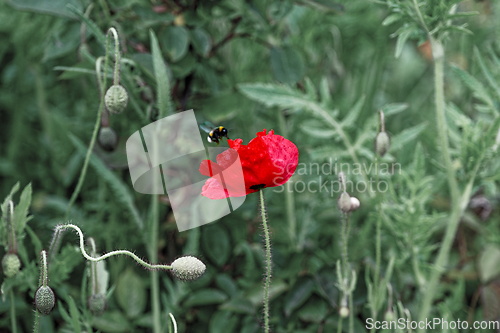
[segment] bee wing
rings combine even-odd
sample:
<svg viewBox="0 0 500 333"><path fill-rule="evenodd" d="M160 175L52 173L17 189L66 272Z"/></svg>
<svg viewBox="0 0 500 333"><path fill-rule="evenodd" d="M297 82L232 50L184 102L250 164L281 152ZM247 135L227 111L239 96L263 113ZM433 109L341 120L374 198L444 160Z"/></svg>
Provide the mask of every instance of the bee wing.
<svg viewBox="0 0 500 333"><path fill-rule="evenodd" d="M199 126L202 130L208 133L210 133L213 129L215 127L209 127L205 125L207 124L203 124Z"/></svg>

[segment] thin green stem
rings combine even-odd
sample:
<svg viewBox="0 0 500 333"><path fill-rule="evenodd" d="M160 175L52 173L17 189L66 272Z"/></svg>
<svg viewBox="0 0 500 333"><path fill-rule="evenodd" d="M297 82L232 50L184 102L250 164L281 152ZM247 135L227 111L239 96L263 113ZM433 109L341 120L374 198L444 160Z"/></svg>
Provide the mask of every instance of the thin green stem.
<svg viewBox="0 0 500 333"><path fill-rule="evenodd" d="M448 260L449 255L462 213L465 208L460 197L458 185L452 163L449 147L445 117L444 82L443 74L444 70L444 49L441 41L430 37L432 50L434 58L435 82L435 101L439 141L442 155L444 159L451 198L451 214L446 229L444 238L442 243L423 297L419 315L421 320L428 318L431 308L432 303L436 294L437 287L445 266ZM426 332L425 327L418 332Z"/></svg>
<svg viewBox="0 0 500 333"><path fill-rule="evenodd" d="M354 333L354 320L353 301L353 296L351 291L349 294L349 310L350 308L349 315L349 331L350 333Z"/></svg>
<svg viewBox="0 0 500 333"><path fill-rule="evenodd" d="M116 29L112 27L109 30L113 35L115 42L115 58L114 75L113 80L114 78L113 84L115 85L119 85L120 77L120 55L119 42L119 38Z"/></svg>
<svg viewBox="0 0 500 333"><path fill-rule="evenodd" d="M347 228L348 224L348 214L346 213L342 213L342 232L341 230L342 238L342 263L343 273L344 279L346 279L348 275L348 232Z"/></svg>
<svg viewBox="0 0 500 333"><path fill-rule="evenodd" d="M14 299L14 294L12 289L10 289L9 295L10 293L11 306L10 313L11 321L11 325L12 333L17 333L17 328L16 315Z"/></svg>
<svg viewBox="0 0 500 333"><path fill-rule="evenodd" d="M159 288L159 277L157 271L152 271L150 276L151 278L151 298L153 314L153 333L161 333L161 316L160 311ZM153 215L151 223L150 240L150 260L153 264L157 262L158 233L159 225L159 202L158 195L153 195L152 197ZM157 183L155 180L155 184Z"/></svg>
<svg viewBox="0 0 500 333"><path fill-rule="evenodd" d="M93 132L89 146L78 182L76 187L70 199L66 212L66 219L68 219L71 208L76 200L80 192L84 182L90 159L97 137L99 130L99 126L101 121L101 117L104 107L104 99L107 76L107 72L109 56L109 48L110 40L109 36L110 32L116 34L116 30L114 28L110 28L106 36L106 51L105 55L104 76L102 80L102 84L100 88L100 102L97 115L96 121L94 127ZM96 65L96 74L98 77L98 82L99 80L100 73L98 69Z"/></svg>
<svg viewBox="0 0 500 333"><path fill-rule="evenodd" d="M91 262L91 295L94 295L98 293L97 278L97 271L96 262ZM88 237L87 239L90 249L91 254L90 252L91 257L96 257L96 247L94 239L92 237Z"/></svg>
<svg viewBox="0 0 500 333"><path fill-rule="evenodd" d="M428 34L429 32L427 25L426 25L424 20L417 2L417 0L413 0L413 4L415 8L417 15L421 25L425 29Z"/></svg>
<svg viewBox="0 0 500 333"><path fill-rule="evenodd" d="M343 130L341 125L325 110L315 103L312 103L307 105L311 110L319 115L323 118L337 131L353 160L353 161L359 165L361 165L360 161L352 144L350 140L346 134ZM366 184L370 184L369 183L367 176L364 170L361 170L362 175L364 180ZM368 190L368 194L373 198L375 194Z"/></svg>
<svg viewBox="0 0 500 333"><path fill-rule="evenodd" d="M260 195L261 213L265 239L266 255L266 274L264 288L264 324L265 332L268 333L270 332L269 323L269 291L271 276L271 246L269 232L267 222L266 214L264 196L262 188L259 192Z"/></svg>
<svg viewBox="0 0 500 333"><path fill-rule="evenodd" d="M337 329L337 333L342 333L342 327L343 319L344 318L340 317L339 318Z"/></svg>
<svg viewBox="0 0 500 333"><path fill-rule="evenodd" d="M33 329L33 333L38 333L39 331L38 327L39 329L40 314L37 309L36 311L35 309L35 317Z"/></svg>
<svg viewBox="0 0 500 333"><path fill-rule="evenodd" d="M80 250L82 254L86 259L90 261L95 262L101 261L113 256L121 255L125 255L130 257L134 259L138 263L146 268L153 270L161 270L159 269L169 270L173 268L168 265L151 264L144 261L132 252L125 250L118 250L110 252L98 257L93 257L89 255L86 251L84 247L84 238L83 234L81 230L78 226L71 224L64 224L56 227L56 230L73 229L76 231L79 237L80 246Z"/></svg>

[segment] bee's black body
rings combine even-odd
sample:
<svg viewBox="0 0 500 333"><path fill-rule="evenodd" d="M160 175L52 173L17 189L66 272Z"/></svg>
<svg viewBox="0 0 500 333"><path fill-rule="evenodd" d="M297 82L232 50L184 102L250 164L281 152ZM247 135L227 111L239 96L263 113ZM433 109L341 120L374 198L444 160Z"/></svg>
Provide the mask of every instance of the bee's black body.
<svg viewBox="0 0 500 333"><path fill-rule="evenodd" d="M228 130L223 126L216 126L209 124L204 124L200 126L204 131L208 133L207 141L211 143L213 142L217 143L218 146L221 140L222 142L222 138L225 137L229 140L228 134Z"/></svg>

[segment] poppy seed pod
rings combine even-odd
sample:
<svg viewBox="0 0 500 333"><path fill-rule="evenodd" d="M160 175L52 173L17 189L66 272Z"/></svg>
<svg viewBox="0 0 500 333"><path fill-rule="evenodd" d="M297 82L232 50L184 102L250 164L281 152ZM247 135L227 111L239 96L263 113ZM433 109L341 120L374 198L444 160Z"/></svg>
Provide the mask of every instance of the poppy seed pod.
<svg viewBox="0 0 500 333"><path fill-rule="evenodd" d="M197 258L192 256L185 256L177 259L171 264L172 268L172 272L175 277L180 280L185 281L189 281L197 279L203 275L206 269L205 264Z"/></svg>
<svg viewBox="0 0 500 333"><path fill-rule="evenodd" d="M50 314L53 309L55 305L55 295L53 291L50 287L46 286L40 286L35 293L35 305L37 309L41 314L46 315Z"/></svg>
<svg viewBox="0 0 500 333"><path fill-rule="evenodd" d="M107 299L105 295L101 294L94 294L89 297L87 301L87 305L91 313L95 316L99 316L103 314L107 307Z"/></svg>
<svg viewBox="0 0 500 333"><path fill-rule="evenodd" d="M21 263L18 256L16 254L12 253L7 253L9 254L5 254L2 260L2 268L5 276L9 278L14 276L18 273L21 266Z"/></svg>
<svg viewBox="0 0 500 333"><path fill-rule="evenodd" d="M382 131L377 134L375 141L375 149L377 153L381 156L384 156L390 148L390 139L388 135L385 131Z"/></svg>
<svg viewBox="0 0 500 333"><path fill-rule="evenodd" d="M338 200L338 204L339 208L342 212L347 213L350 211L351 211L351 199L350 195L346 192L343 192L340 196Z"/></svg>
<svg viewBox="0 0 500 333"><path fill-rule="evenodd" d="M112 85L107 91L104 98L106 109L113 113L120 113L124 111L128 103L128 94L126 90L123 86L119 85Z"/></svg>
<svg viewBox="0 0 500 333"><path fill-rule="evenodd" d="M108 151L112 151L116 148L118 141L118 137L116 133L112 128L108 127L101 127L99 131L98 140L99 145L105 150Z"/></svg>

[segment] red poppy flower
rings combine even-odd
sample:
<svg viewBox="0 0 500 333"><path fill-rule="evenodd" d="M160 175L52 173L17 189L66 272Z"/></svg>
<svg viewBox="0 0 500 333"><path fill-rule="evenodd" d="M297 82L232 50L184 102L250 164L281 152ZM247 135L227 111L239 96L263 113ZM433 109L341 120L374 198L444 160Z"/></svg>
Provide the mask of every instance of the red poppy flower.
<svg viewBox="0 0 500 333"><path fill-rule="evenodd" d="M202 195L212 199L221 199L229 197L240 197L257 191L262 188L279 186L287 182L295 171L298 163L298 149L292 142L279 135L275 135L272 129L266 136L266 128L262 132L257 132L257 137L251 140L248 145L242 145L242 139L227 140L230 148L217 156L217 164L207 159L202 162L199 169L200 173L211 178L207 180L202 189ZM241 168L237 162L239 156Z"/></svg>

